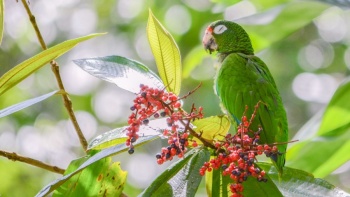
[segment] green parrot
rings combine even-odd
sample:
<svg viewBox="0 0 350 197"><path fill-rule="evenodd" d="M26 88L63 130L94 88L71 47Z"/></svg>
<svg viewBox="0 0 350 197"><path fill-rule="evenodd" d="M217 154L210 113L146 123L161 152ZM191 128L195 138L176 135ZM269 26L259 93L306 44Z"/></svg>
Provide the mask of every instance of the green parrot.
<svg viewBox="0 0 350 197"><path fill-rule="evenodd" d="M233 125L238 125L248 105L248 110L246 115L249 119L254 110L254 106L259 102L261 102L254 120L250 128L254 131L257 131L259 126L263 129L260 135L260 144L271 144L276 142L285 144L278 145L278 150L280 153L271 157L272 161L281 176L285 162L285 154L287 146L288 134L288 126L286 114L279 92L266 64L259 58L255 56L249 36L242 27L232 21L220 20L209 25L205 32L203 39L203 44L206 50L210 53L217 51L218 60L220 64L215 79L215 89L226 112L232 117Z"/></svg>

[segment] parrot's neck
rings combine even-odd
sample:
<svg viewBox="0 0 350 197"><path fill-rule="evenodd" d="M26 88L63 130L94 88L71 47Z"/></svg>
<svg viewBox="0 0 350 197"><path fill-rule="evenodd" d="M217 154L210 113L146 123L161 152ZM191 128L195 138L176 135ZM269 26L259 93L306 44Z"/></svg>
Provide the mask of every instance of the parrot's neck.
<svg viewBox="0 0 350 197"><path fill-rule="evenodd" d="M254 55L254 51L248 34L241 28L236 30L239 32L233 37L227 38L222 40L226 40L228 42L223 43L223 41L219 40L220 44L218 44L218 51L217 49L219 62L222 62L228 55L236 53L243 54L249 56Z"/></svg>
<svg viewBox="0 0 350 197"><path fill-rule="evenodd" d="M234 53L239 54L244 57L247 57L254 56L254 53L248 53L250 54L238 52L232 51L234 52L219 53L217 53L218 61L221 63L224 61L227 56Z"/></svg>
<svg viewBox="0 0 350 197"><path fill-rule="evenodd" d="M230 54L232 53L219 53L217 54L218 60L221 64L222 63L226 57Z"/></svg>

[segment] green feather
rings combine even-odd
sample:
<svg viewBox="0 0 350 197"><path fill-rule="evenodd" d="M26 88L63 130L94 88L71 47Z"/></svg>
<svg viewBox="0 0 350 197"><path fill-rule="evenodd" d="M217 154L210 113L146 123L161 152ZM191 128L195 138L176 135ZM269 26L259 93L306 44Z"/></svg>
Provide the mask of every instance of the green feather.
<svg viewBox="0 0 350 197"><path fill-rule="evenodd" d="M261 103L255 118L250 127L253 131L257 131L260 125L263 129L260 135L260 144L283 143L277 146L279 151L283 154L271 159L281 175L285 161L285 154L287 146L288 134L288 126L286 114L280 95L273 78L264 62L254 55L252 45L248 35L242 27L235 23L229 21L221 20L212 23L207 29L203 41L204 47L211 52L216 51L218 52L219 61L221 65L215 78L215 90L220 99L225 111L232 116L233 125L238 125L248 105L248 109L245 115L249 118L253 114L255 105L260 102Z"/></svg>
<svg viewBox="0 0 350 197"><path fill-rule="evenodd" d="M246 55L238 53L230 53L224 60L218 73L216 80L216 89L223 105L229 114L231 114L236 121L241 118L245 110L246 104L249 108L245 116L250 117L254 110L254 106L260 101L262 102L251 127L252 130L257 131L260 124L263 130L260 136L261 138L261 143L271 144L277 142L286 142L288 138L287 120L285 111L280 97L274 81L267 67L258 57L251 55ZM273 161L280 172L282 172L285 161L285 154L283 154ZM278 148L281 153L285 153L287 144L284 145L279 145Z"/></svg>

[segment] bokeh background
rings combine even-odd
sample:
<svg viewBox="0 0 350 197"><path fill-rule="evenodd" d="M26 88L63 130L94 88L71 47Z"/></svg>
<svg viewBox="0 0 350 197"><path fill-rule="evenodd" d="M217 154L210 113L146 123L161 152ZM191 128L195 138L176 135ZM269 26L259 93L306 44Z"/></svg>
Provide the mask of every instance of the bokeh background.
<svg viewBox="0 0 350 197"><path fill-rule="evenodd" d="M269 10L281 10L287 3L297 3L302 6L306 1L272 0L246 0L240 1L218 0L174 0L170 1L158 0L107 0L103 1L79 0L32 0L30 5L47 45L52 46L66 40L97 32L108 32L108 34L82 43L72 50L58 59L64 84L71 97L74 109L80 125L86 137L89 141L98 135L117 127L125 125L134 95L111 84L90 76L75 65L71 60L83 58L113 55L120 55L142 62L156 72L155 63L147 40L146 29L149 8L174 37L181 51L184 70L188 71L182 85L182 94L185 94L202 82L203 86L184 102L187 109L193 102L198 106L203 106L206 116L221 114L218 101L213 90L213 83L215 58L208 56L200 46L205 27L211 22L219 19L236 20ZM328 7L305 26L277 41L257 53L268 65L280 91L287 111L290 130L290 139L313 116L324 109L338 86L349 73L350 65L350 14L345 5L335 3L317 2ZM56 96L9 116L0 119L0 149L31 157L65 169L71 161L84 155L77 137L68 117L60 97ZM1 75L19 63L41 51L40 46L22 4L13 0L5 0L5 31L3 41L0 47L0 71ZM61 176L23 163L11 161L5 158L0 158L0 196L34 196L43 186ZM132 156L125 154L114 157L114 161L121 161L122 168L128 171L128 182L125 193L134 197L170 164L158 166L154 156L160 149L163 142L159 140L136 151ZM33 74L7 93L1 96L0 109L17 103L59 89L48 65ZM325 179L349 192L350 188L350 163L346 163ZM293 16L302 17L308 13L291 13L291 17L283 19L285 23L293 23ZM273 27L268 36L279 35L278 27ZM275 11L270 11L267 16L273 19ZM193 70L188 68L196 66Z"/></svg>

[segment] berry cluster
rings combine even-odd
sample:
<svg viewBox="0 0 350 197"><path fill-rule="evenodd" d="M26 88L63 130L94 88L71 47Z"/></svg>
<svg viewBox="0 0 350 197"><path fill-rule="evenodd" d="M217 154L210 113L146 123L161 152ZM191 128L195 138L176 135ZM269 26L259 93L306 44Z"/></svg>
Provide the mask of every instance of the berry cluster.
<svg viewBox="0 0 350 197"><path fill-rule="evenodd" d="M126 145L129 146L129 152L131 155L134 151L133 143L139 138L138 132L141 125L147 125L150 118L157 118L164 117L169 128L164 128L162 135L168 139L169 147L163 147L160 153L156 155L157 163L161 164L168 160L172 160L174 156L183 157L186 147L189 146L189 131L190 129L189 122L197 118L202 118L203 116L202 108L197 109L193 106L190 114L181 109L182 105L181 100L186 97L180 98L174 94L166 91L152 88L141 84L140 86L141 90L134 100L134 105L130 108L132 113L129 117L128 124ZM197 146L196 142L193 142L192 146ZM180 127L181 124L184 127Z"/></svg>
<svg viewBox="0 0 350 197"><path fill-rule="evenodd" d="M169 146L162 148L161 153L156 154L157 162L158 164L162 164L168 160L172 160L174 156L182 158L184 154L187 150L187 147L191 144L189 139L190 134L189 130L191 129L189 126L190 121L199 118L203 118L203 108L201 107L197 110L193 105L191 111L189 114L182 110L175 111L171 110L173 113L166 119L168 126L172 129L164 129L163 136L168 138L168 144ZM192 141L191 146L195 147L198 145L196 141ZM179 123L186 127L179 130Z"/></svg>
<svg viewBox="0 0 350 197"><path fill-rule="evenodd" d="M242 121L238 127L236 135L227 134L223 140L215 143L216 151L217 156L209 161L204 163L200 170L200 174L203 176L207 171L217 170L221 168L223 176L229 176L234 182L229 186L232 193L231 197L242 197L243 187L242 183L250 176L254 177L260 182L266 182L265 172L256 166L255 163L257 161L256 156L264 153L267 157L277 157L278 151L276 146L266 145L259 145L260 134L262 130L261 128L255 132L250 129L250 126L255 116L258 106L257 105L253 114L249 121L246 116L242 116Z"/></svg>

